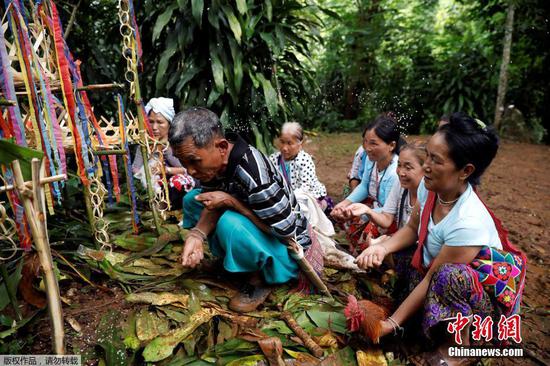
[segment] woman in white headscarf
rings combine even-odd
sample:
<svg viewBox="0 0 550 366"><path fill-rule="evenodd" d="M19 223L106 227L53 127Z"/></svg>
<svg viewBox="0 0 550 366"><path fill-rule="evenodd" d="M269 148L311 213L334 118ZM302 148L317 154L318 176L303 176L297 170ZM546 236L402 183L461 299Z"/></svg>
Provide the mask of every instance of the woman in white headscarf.
<svg viewBox="0 0 550 366"><path fill-rule="evenodd" d="M176 209L181 207L181 202L183 194L194 188L197 183L187 172L178 159L174 156L171 148L167 142L170 125L175 114L173 99L169 98L160 97L158 98L152 98L145 107L152 133L154 139L162 143L166 143L166 148L162 151L164 166L164 170L168 179L171 205ZM160 179L160 156L159 152L153 152L149 158L149 165L155 181L155 189L162 189L158 183ZM143 158L140 147L138 148L132 166L132 171L135 177L139 179L145 184Z"/></svg>

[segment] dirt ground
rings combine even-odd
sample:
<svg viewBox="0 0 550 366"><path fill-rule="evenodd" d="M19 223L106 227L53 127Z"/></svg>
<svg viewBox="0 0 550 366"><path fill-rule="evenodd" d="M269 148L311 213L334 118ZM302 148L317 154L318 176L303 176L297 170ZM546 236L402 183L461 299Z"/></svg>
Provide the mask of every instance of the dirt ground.
<svg viewBox="0 0 550 366"><path fill-rule="evenodd" d="M502 221L505 227L509 230L511 241L525 251L528 258L527 282L523 300L522 321L523 347L535 353L521 361L520 365L539 364L536 359L546 364L550 363L550 288L548 280L549 271L550 229L550 147L503 141L496 158L482 179L481 195L488 205ZM327 187L329 193L337 202L342 199L343 188L347 182L346 176L351 164L354 153L361 141L361 134L337 134L312 136L304 148L314 156L319 178ZM408 140L426 139L422 137L410 136Z"/></svg>
<svg viewBox="0 0 550 366"><path fill-rule="evenodd" d="M527 253L529 264L522 313L523 348L527 351L524 359L493 359L491 365L550 365L550 339L549 335L550 319L550 294L548 282L548 258L550 230L550 160L550 147L508 142L503 142L496 159L484 177L481 189L482 196L509 230L512 241ZM116 311L119 321L127 315L132 307L124 301L124 292L115 285L108 292L81 283L69 282L62 286L61 293L68 302L64 306L67 335L67 349L69 353L85 352L99 343L102 331L97 326L109 311ZM341 201L344 186L348 183L346 177L353 155L360 141L360 134L321 134L310 137L304 148L314 156L318 175L335 201ZM51 347L50 330L46 314L31 331L33 341L24 348L25 353L31 354L50 353ZM81 329L78 333L72 330L67 319L73 319ZM426 139L414 136L408 140Z"/></svg>

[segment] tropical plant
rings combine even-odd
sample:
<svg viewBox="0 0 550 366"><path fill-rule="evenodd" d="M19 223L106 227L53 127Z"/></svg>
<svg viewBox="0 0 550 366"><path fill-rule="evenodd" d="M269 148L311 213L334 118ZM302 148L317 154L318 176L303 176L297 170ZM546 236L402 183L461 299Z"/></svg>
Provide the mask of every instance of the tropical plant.
<svg viewBox="0 0 550 366"><path fill-rule="evenodd" d="M219 113L223 124L255 134L257 147L264 148L270 140L268 131L273 132L278 124L291 112L286 101L305 92L312 79L307 70L310 42L320 40L319 32L320 20L316 14L319 8L301 0L240 0L236 1L216 0L180 0L165 2L146 1L144 7L145 17L142 34L145 52L158 52L160 58L149 57L146 61L144 74L155 75L154 79L146 80L149 90L154 90L157 95L170 95L176 97L182 107L199 105L208 107Z"/></svg>

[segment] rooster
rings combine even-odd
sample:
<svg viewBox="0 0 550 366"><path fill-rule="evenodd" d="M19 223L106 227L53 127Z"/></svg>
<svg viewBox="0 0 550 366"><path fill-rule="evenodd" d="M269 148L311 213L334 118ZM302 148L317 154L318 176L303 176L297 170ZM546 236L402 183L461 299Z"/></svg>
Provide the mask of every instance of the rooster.
<svg viewBox="0 0 550 366"><path fill-rule="evenodd" d="M388 311L384 308L368 300L362 300L358 301L353 295L348 295L348 304L344 310L344 314L346 317L348 330L352 332L361 331L364 336L375 344L378 345L381 331L381 322L386 319L388 315Z"/></svg>

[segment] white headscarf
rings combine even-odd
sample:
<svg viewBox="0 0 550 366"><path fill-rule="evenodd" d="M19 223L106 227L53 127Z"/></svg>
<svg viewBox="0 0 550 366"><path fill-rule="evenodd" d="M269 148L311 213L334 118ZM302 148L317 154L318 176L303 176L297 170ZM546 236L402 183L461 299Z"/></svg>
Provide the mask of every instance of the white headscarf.
<svg viewBox="0 0 550 366"><path fill-rule="evenodd" d="M162 97L157 98L151 98L145 107L146 114L149 114L151 110L156 113L160 113L165 117L170 124L175 116L174 104L173 99Z"/></svg>

